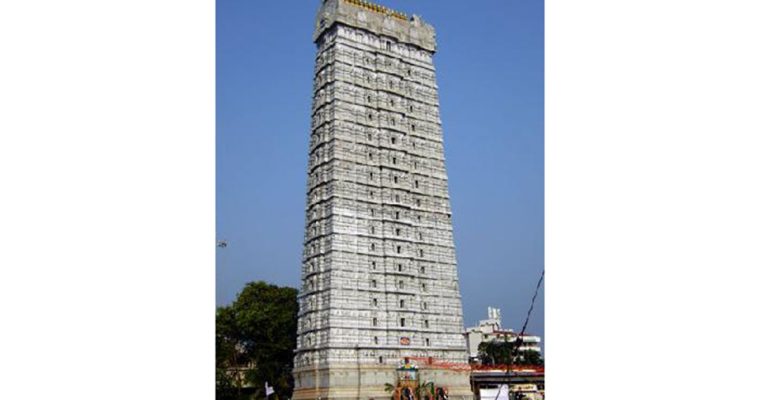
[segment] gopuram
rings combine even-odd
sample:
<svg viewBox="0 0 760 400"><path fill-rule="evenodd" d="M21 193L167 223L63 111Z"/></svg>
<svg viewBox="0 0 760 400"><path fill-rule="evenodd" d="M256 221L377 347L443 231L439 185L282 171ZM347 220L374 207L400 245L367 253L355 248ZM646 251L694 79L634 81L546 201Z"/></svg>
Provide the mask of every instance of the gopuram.
<svg viewBox="0 0 760 400"><path fill-rule="evenodd" d="M297 346L294 364L295 400L360 399L472 399L453 237L437 88L433 58L436 48L435 30L419 18L360 0L324 0L318 13L313 39L317 47L309 154L306 216Z"/></svg>

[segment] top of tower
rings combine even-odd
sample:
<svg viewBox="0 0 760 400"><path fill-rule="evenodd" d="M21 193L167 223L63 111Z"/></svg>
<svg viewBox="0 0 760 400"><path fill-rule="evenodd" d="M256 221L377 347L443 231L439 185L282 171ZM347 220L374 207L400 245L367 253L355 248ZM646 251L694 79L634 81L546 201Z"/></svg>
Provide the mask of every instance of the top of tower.
<svg viewBox="0 0 760 400"><path fill-rule="evenodd" d="M317 14L315 31L313 37L315 41L336 22L369 31L376 34L392 37L400 42L412 44L429 51L436 52L435 30L431 25L425 22L417 15L410 17L403 13L377 4L362 0L323 0L321 8Z"/></svg>

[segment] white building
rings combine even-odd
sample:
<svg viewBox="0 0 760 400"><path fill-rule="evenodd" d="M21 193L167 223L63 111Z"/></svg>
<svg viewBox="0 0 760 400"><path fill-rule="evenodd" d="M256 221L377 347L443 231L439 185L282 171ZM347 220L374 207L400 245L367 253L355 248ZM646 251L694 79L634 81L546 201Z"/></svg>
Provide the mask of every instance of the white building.
<svg viewBox="0 0 760 400"><path fill-rule="evenodd" d="M515 342L519 334L510 329L503 329L501 321L500 309L491 307L488 307L488 319L479 321L479 326L467 328L465 334L470 361L479 361L478 356L478 348L481 343L498 340L502 341ZM542 339L538 336L525 334L521 337L523 342L517 353L522 353L526 351L534 351L541 353L540 343Z"/></svg>
<svg viewBox="0 0 760 400"><path fill-rule="evenodd" d="M411 16L362 0L323 0L315 21L314 41L316 45L311 137L309 151L306 217L297 344L294 362L294 400L387 398L384 384L396 382L398 365L416 359L466 364L467 356L452 225L435 67L432 59L436 50L435 29L417 16ZM472 400L468 371L420 367L420 379L447 389L451 400Z"/></svg>

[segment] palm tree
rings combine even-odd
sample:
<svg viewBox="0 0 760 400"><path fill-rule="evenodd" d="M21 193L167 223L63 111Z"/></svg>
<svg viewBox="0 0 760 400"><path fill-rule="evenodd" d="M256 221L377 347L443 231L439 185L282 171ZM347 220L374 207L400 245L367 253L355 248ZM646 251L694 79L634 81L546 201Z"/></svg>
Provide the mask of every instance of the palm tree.
<svg viewBox="0 0 760 400"><path fill-rule="evenodd" d="M416 391L416 396L418 400L424 400L425 395L429 395L430 399L434 398L434 384L431 380L431 382L421 382Z"/></svg>
<svg viewBox="0 0 760 400"><path fill-rule="evenodd" d="M384 387L384 390L387 392L391 394L391 400L393 397L393 393L395 390L396 389L394 385L390 383L386 383Z"/></svg>

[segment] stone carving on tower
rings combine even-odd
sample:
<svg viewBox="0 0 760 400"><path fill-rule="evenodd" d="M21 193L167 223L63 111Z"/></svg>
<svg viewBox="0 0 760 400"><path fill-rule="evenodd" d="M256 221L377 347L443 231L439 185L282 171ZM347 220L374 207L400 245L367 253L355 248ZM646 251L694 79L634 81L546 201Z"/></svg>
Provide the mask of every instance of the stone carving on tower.
<svg viewBox="0 0 760 400"><path fill-rule="evenodd" d="M324 0L317 15L314 39L317 47L309 153L306 222L294 381L294 399L387 399L386 384L397 382L396 368L405 361L420 359L419 378L444 390L451 399L472 399L467 368L440 368L433 365L464 365L467 359L450 209L435 72L432 58L437 46L433 27L419 19L361 0Z"/></svg>

